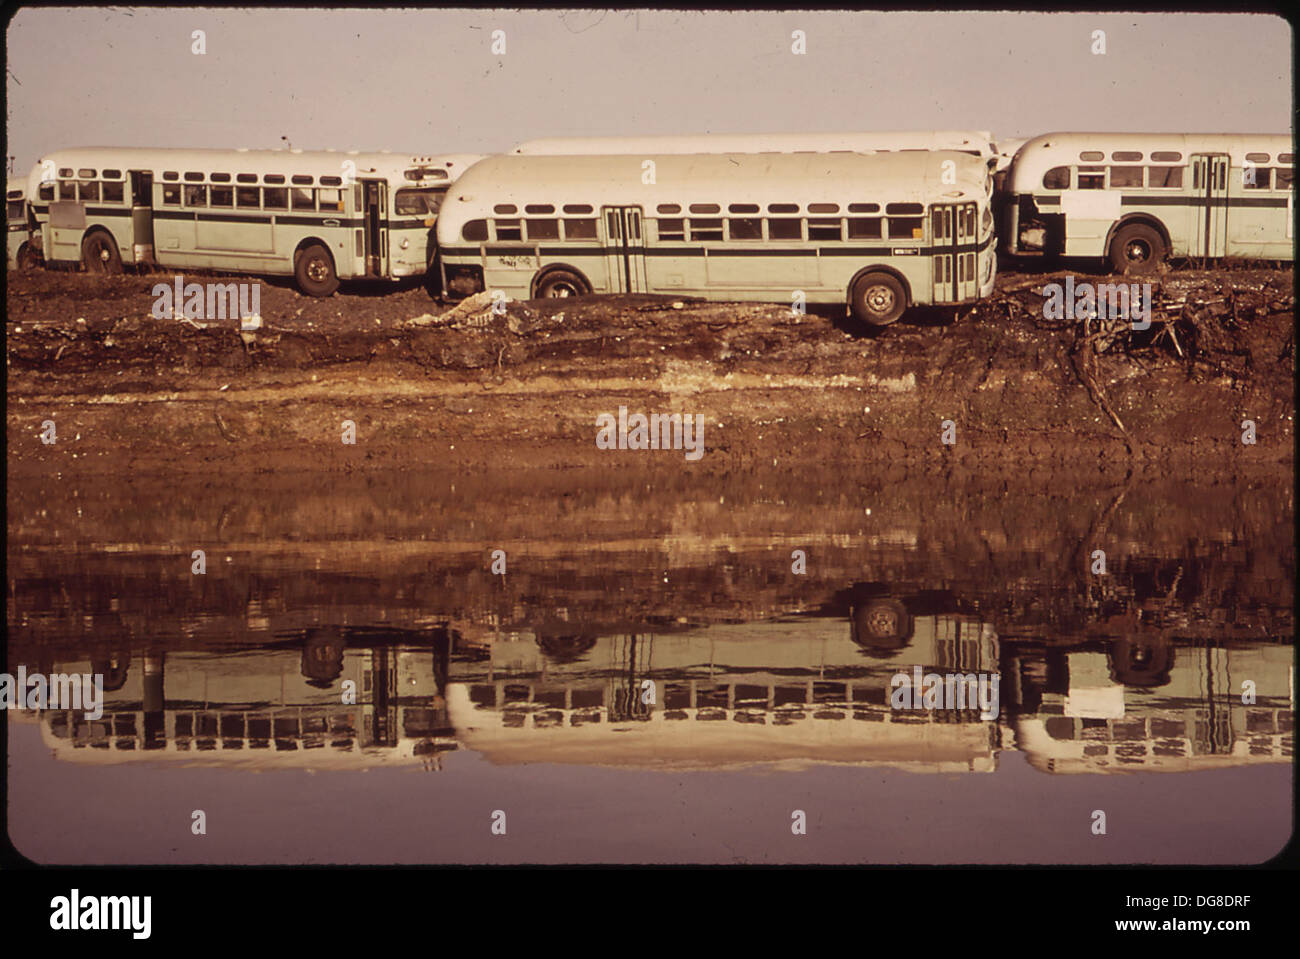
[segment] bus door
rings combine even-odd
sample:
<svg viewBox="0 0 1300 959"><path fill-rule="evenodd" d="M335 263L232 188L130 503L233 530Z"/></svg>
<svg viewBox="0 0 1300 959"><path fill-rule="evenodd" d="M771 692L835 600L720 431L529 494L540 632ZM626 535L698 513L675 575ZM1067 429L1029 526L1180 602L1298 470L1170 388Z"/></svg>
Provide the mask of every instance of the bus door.
<svg viewBox="0 0 1300 959"><path fill-rule="evenodd" d="M1219 257L1226 255L1227 236L1229 156L1225 154L1196 154L1191 157L1195 221L1188 253L1192 256Z"/></svg>
<svg viewBox="0 0 1300 959"><path fill-rule="evenodd" d="M978 292L977 265L977 224L976 205L972 203L958 204L936 204L931 207L932 285L932 300L935 304L962 302L975 298Z"/></svg>
<svg viewBox="0 0 1300 959"><path fill-rule="evenodd" d="M152 193L152 173L148 171L129 171L131 204L133 259L138 263L152 263L154 258L153 214Z"/></svg>
<svg viewBox="0 0 1300 959"><path fill-rule="evenodd" d="M383 277L388 275L388 237L387 182L380 180L362 180L361 184L363 199L362 210L364 241L365 275L369 277Z"/></svg>
<svg viewBox="0 0 1300 959"><path fill-rule="evenodd" d="M606 237L605 243L609 293L646 293L645 248L642 226L642 211L640 207L602 207Z"/></svg>

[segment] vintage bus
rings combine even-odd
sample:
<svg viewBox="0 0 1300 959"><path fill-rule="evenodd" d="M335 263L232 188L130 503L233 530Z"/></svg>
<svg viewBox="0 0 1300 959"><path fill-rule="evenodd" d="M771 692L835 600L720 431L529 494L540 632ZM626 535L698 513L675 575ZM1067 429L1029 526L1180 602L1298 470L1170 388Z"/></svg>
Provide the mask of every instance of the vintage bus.
<svg viewBox="0 0 1300 959"><path fill-rule="evenodd" d="M1230 257L1293 261L1294 146L1289 135L1051 133L1027 140L1017 151L1006 179L1007 205L1003 215L1002 246L1010 254L1105 258L1116 272L1152 272L1167 257L1210 259Z"/></svg>
<svg viewBox="0 0 1300 959"><path fill-rule="evenodd" d="M995 271L990 169L983 159L959 152L890 153L498 156L478 162L449 193L436 228L446 293L457 298L488 289L516 299L604 293L682 294L726 301L848 303L856 317L874 326L892 323L911 305L970 303L991 293Z"/></svg>
<svg viewBox="0 0 1300 959"><path fill-rule="evenodd" d="M6 205L8 241L7 246L7 268L27 269L35 265L38 261L30 242L31 233L29 224L26 197L26 182L10 178L7 182Z"/></svg>
<svg viewBox="0 0 1300 959"><path fill-rule="evenodd" d="M89 271L117 273L127 264L182 270L206 270L294 276L301 291L314 296L330 296L341 279L397 279L425 274L433 258L433 225L446 188L479 157L475 155L427 156L332 151L105 148L76 148L42 156L28 178L27 192L47 264L80 264Z"/></svg>
<svg viewBox="0 0 1300 959"><path fill-rule="evenodd" d="M968 153L989 160L996 159L996 149L988 131L879 131L875 132L730 134L699 134L652 136L558 137L535 139L519 144L510 152L515 155L645 154L649 155L711 153L871 153L916 150L949 150Z"/></svg>

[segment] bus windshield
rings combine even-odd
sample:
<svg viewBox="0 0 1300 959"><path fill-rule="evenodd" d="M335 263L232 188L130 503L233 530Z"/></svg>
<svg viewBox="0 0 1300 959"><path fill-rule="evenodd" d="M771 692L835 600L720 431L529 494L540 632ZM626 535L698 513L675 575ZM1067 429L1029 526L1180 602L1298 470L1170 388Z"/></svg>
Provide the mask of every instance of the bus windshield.
<svg viewBox="0 0 1300 959"><path fill-rule="evenodd" d="M445 188L440 190L420 189L401 189L396 192L395 201L395 212L399 215L437 215L445 192Z"/></svg>

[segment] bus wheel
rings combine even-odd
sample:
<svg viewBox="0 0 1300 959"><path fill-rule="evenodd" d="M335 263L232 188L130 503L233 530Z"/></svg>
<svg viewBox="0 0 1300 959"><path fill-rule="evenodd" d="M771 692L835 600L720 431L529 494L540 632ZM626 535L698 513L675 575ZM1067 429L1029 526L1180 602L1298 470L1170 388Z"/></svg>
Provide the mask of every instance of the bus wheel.
<svg viewBox="0 0 1300 959"><path fill-rule="evenodd" d="M31 247L30 245L25 244L19 249L16 260L17 265L20 270L30 270L36 268L40 262L40 258Z"/></svg>
<svg viewBox="0 0 1300 959"><path fill-rule="evenodd" d="M1151 227L1140 224L1132 224L1119 229L1111 241L1109 257L1114 272L1142 274L1156 271L1166 255L1165 246L1158 232Z"/></svg>
<svg viewBox="0 0 1300 959"><path fill-rule="evenodd" d="M864 275L854 284L850 296L850 307L855 318L862 322L875 326L887 325L899 319L907 307L907 297L901 283L890 274L877 272Z"/></svg>
<svg viewBox="0 0 1300 959"><path fill-rule="evenodd" d="M121 274L123 270L119 252L115 242L107 233L95 232L84 238L82 245L82 266L87 273L110 274Z"/></svg>
<svg viewBox="0 0 1300 959"><path fill-rule="evenodd" d="M589 287L580 275L566 270L554 270L545 274L536 284L536 298L551 298L581 296L590 292Z"/></svg>
<svg viewBox="0 0 1300 959"><path fill-rule="evenodd" d="M338 289L339 283L329 251L321 244L311 244L299 252L295 265L295 276L299 289L306 295L317 297L327 297Z"/></svg>

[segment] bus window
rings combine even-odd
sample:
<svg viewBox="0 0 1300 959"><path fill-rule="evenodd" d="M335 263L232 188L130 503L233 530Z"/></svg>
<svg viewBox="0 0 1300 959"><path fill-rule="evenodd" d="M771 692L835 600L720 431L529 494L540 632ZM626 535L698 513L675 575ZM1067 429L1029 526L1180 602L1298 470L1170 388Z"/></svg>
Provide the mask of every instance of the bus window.
<svg viewBox="0 0 1300 959"><path fill-rule="evenodd" d="M658 239L666 241L685 241L685 221L680 218L659 218L657 222L658 226ZM664 209L661 204L660 210Z"/></svg>
<svg viewBox="0 0 1300 959"><path fill-rule="evenodd" d="M319 209L322 211L343 211L344 207L343 196L342 190L334 188L323 188L318 191L319 195Z"/></svg>
<svg viewBox="0 0 1300 959"><path fill-rule="evenodd" d="M1043 178L1043 188L1057 190L1070 189L1071 167L1059 166L1046 171Z"/></svg>
<svg viewBox="0 0 1300 959"><path fill-rule="evenodd" d="M837 219L823 218L824 219L810 218L808 222L808 240L841 240L841 221ZM811 204L809 210L821 204Z"/></svg>
<svg viewBox="0 0 1300 959"><path fill-rule="evenodd" d="M691 239L695 241L723 240L723 227L721 218L690 218ZM709 204L696 204L691 207L693 211L697 207L711 207L715 210L719 209L717 205Z"/></svg>
<svg viewBox="0 0 1300 959"><path fill-rule="evenodd" d="M741 218L737 217L728 219L728 230L729 238L733 240L762 240L762 221L758 218Z"/></svg>
<svg viewBox="0 0 1300 959"><path fill-rule="evenodd" d="M68 180L59 180L59 200L75 200L76 196L75 182Z"/></svg>
<svg viewBox="0 0 1300 959"><path fill-rule="evenodd" d="M527 236L529 240L559 240L559 221L555 219L530 219L526 221L527 227Z"/></svg>
<svg viewBox="0 0 1300 959"><path fill-rule="evenodd" d="M776 239L802 240L803 236L802 225L802 220L795 218L771 218L767 220L769 239L778 240Z"/></svg>
<svg viewBox="0 0 1300 959"><path fill-rule="evenodd" d="M234 203L234 192L232 187L226 186L212 186L210 189L210 205L214 207L233 207Z"/></svg>
<svg viewBox="0 0 1300 959"><path fill-rule="evenodd" d="M1106 177L1106 168L1099 166L1079 166L1078 186L1080 190L1104 189Z"/></svg>
<svg viewBox="0 0 1300 959"><path fill-rule="evenodd" d="M565 214L591 214L595 211L592 206L588 204L567 204L562 208ZM661 207L660 212L665 212ZM679 212L679 210L674 210L673 212Z"/></svg>
<svg viewBox="0 0 1300 959"><path fill-rule="evenodd" d="M563 221L565 239L595 239L597 235L597 221L593 219L575 219L567 218ZM660 221L660 239L666 239L663 233L663 221ZM675 238L682 239L682 235ZM680 229L680 221L675 221L679 224ZM566 206L566 210L571 209Z"/></svg>
<svg viewBox="0 0 1300 959"><path fill-rule="evenodd" d="M1254 167L1248 166L1243 172L1243 188L1248 189L1262 189L1266 190L1271 188L1271 169L1264 167Z"/></svg>
<svg viewBox="0 0 1300 959"><path fill-rule="evenodd" d="M121 181L107 181L102 184L103 192L103 199L105 202L120 203L124 200L124 183Z"/></svg>
<svg viewBox="0 0 1300 959"><path fill-rule="evenodd" d="M546 215L553 214L555 210L554 206L550 204L529 204L525 206L525 213L532 215Z"/></svg>
<svg viewBox="0 0 1300 959"><path fill-rule="evenodd" d="M883 237L882 228L882 219L878 217L850 217L848 221L848 235L850 239L878 239Z"/></svg>
<svg viewBox="0 0 1300 959"><path fill-rule="evenodd" d="M1183 167L1161 166L1151 166L1148 172L1148 185L1153 188L1182 188Z"/></svg>
<svg viewBox="0 0 1300 959"><path fill-rule="evenodd" d="M1111 188L1122 187L1130 187L1141 188L1143 184L1143 174L1144 168L1140 166L1111 166L1110 171L1110 184Z"/></svg>
<svg viewBox="0 0 1300 959"><path fill-rule="evenodd" d="M1275 178L1274 189L1279 190L1289 190L1293 188L1293 168L1277 168L1275 171Z"/></svg>
<svg viewBox="0 0 1300 959"><path fill-rule="evenodd" d="M893 216L888 217L889 239L921 239L923 234L923 217L902 217Z"/></svg>
<svg viewBox="0 0 1300 959"><path fill-rule="evenodd" d="M440 208L444 191L412 189L398 189L395 197L394 204L395 214L405 216L419 216L436 215ZM512 205L510 210L504 210L498 209L497 212L515 212Z"/></svg>
<svg viewBox="0 0 1300 959"><path fill-rule="evenodd" d="M716 214L721 212L720 205L712 203L699 203L697 204L691 204L689 209L691 213L700 214Z"/></svg>
<svg viewBox="0 0 1300 959"><path fill-rule="evenodd" d="M38 195L40 200L50 201L54 199L54 183L42 183L38 189Z"/></svg>
<svg viewBox="0 0 1300 959"><path fill-rule="evenodd" d="M497 241L516 241L522 239L522 229L520 219L498 219L494 221Z"/></svg>
<svg viewBox="0 0 1300 959"><path fill-rule="evenodd" d="M81 181L79 184L79 199L83 202L98 202L100 198L99 182L92 180L87 181Z"/></svg>
<svg viewBox="0 0 1300 959"><path fill-rule="evenodd" d="M185 185L184 192L185 205L191 207L201 207L206 206L206 187L202 185Z"/></svg>
<svg viewBox="0 0 1300 959"><path fill-rule="evenodd" d="M294 210L315 210L315 199L314 192L311 188L297 187L291 187L291 208Z"/></svg>
<svg viewBox="0 0 1300 959"><path fill-rule="evenodd" d="M835 203L812 203L807 206L810 213L827 214L839 213L839 206Z"/></svg>
<svg viewBox="0 0 1300 959"><path fill-rule="evenodd" d="M1143 155L1140 151L1116 151L1111 154L1112 160L1121 163L1137 163L1141 162Z"/></svg>
<svg viewBox="0 0 1300 959"><path fill-rule="evenodd" d="M466 221L462 229L462 238L467 241L476 242L485 241L487 238L487 222L484 218Z"/></svg>
<svg viewBox="0 0 1300 959"><path fill-rule="evenodd" d="M181 202L181 193L179 184L163 184L162 189L162 205L180 206Z"/></svg>
<svg viewBox="0 0 1300 959"><path fill-rule="evenodd" d="M1181 152L1173 151L1153 151L1151 154L1152 161L1159 163L1176 163L1181 162L1183 158Z"/></svg>
<svg viewBox="0 0 1300 959"><path fill-rule="evenodd" d="M242 209L256 209L260 208L260 190L256 187L241 186L236 188L236 202L238 207Z"/></svg>
<svg viewBox="0 0 1300 959"><path fill-rule="evenodd" d="M288 199L287 188L283 187L265 187L263 190L263 208L270 210L284 210L288 208Z"/></svg>

